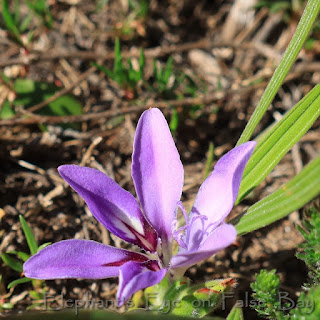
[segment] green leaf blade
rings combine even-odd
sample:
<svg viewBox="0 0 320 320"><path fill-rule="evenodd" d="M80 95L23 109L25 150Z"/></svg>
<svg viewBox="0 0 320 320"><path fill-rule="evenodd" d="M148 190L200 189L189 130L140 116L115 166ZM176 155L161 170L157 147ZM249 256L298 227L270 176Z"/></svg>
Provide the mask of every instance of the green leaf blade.
<svg viewBox="0 0 320 320"><path fill-rule="evenodd" d="M31 255L32 255L36 254L38 250L38 246L32 231L31 229L22 215L19 215L20 222L24 233L30 250Z"/></svg>
<svg viewBox="0 0 320 320"><path fill-rule="evenodd" d="M18 257L25 262L26 261L30 258L30 254L29 256L27 253L19 251L8 251L7 253L16 255Z"/></svg>
<svg viewBox="0 0 320 320"><path fill-rule="evenodd" d="M25 278L21 278L13 281L9 283L10 284L6 287L9 289L12 289L10 288L14 287L19 284L26 283L32 281L32 279L24 277Z"/></svg>
<svg viewBox="0 0 320 320"><path fill-rule="evenodd" d="M3 16L6 26L11 33L16 36L16 37L19 42L21 42L20 33L16 25L15 24L14 18L12 16L9 9L9 3L7 0L3 0L2 3L2 12Z"/></svg>
<svg viewBox="0 0 320 320"><path fill-rule="evenodd" d="M22 273L23 271L23 267L22 262L16 259L9 254L5 253L1 253L1 257L4 263L12 269L18 272Z"/></svg>
<svg viewBox="0 0 320 320"><path fill-rule="evenodd" d="M315 197L320 194L320 156L310 163L297 175L291 180L276 191L270 195L255 204L248 209L246 214L242 217L236 227L238 235L242 235L249 232L253 231L268 225L284 217L295 210L297 210L313 199Z"/></svg>

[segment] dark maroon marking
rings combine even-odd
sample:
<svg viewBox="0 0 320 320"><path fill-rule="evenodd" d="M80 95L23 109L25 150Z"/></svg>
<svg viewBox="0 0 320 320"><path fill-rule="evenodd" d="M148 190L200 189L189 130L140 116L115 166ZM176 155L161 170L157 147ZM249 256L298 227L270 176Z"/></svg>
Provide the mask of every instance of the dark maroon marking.
<svg viewBox="0 0 320 320"><path fill-rule="evenodd" d="M159 271L161 269L157 261L155 260L150 260L144 263L147 268L152 271Z"/></svg>
<svg viewBox="0 0 320 320"><path fill-rule="evenodd" d="M121 261L119 261L103 264L103 266L110 267L117 267L122 265L127 262L131 261L135 262L139 262L144 263L142 262L147 262L149 258L145 256L138 254L140 253L130 252L132 256L125 259Z"/></svg>
<svg viewBox="0 0 320 320"><path fill-rule="evenodd" d="M137 245L138 245L148 251L155 252L157 248L157 235L155 230L149 225L145 222L143 222L143 225L146 236L143 236L140 234L133 228L129 225L122 221L122 222L137 238ZM139 239L137 236L138 233L141 237L144 237L149 244L150 242L151 248L146 247Z"/></svg>
<svg viewBox="0 0 320 320"><path fill-rule="evenodd" d="M148 261L137 259L127 259L129 260L125 260L111 263L105 264L102 266L109 267L117 267L121 266L125 263L131 261L140 263L150 270L153 271L158 271L162 268L160 268L157 261L155 260L148 260Z"/></svg>

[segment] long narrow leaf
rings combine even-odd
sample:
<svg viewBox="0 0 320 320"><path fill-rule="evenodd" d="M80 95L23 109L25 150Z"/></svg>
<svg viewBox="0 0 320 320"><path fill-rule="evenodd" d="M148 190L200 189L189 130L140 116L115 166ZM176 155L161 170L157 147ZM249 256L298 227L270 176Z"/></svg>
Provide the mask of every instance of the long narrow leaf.
<svg viewBox="0 0 320 320"><path fill-rule="evenodd" d="M14 24L17 25L18 25L20 17L20 11L19 13L20 7L20 0L15 0L14 3Z"/></svg>
<svg viewBox="0 0 320 320"><path fill-rule="evenodd" d="M12 254L15 255L21 259L21 260L26 261L30 258L30 254L29 256L27 253L19 251L7 251L8 254Z"/></svg>
<svg viewBox="0 0 320 320"><path fill-rule="evenodd" d="M115 54L114 69L113 69L115 76L117 73L121 73L123 72L122 55L121 56L120 42L119 38L116 38L115 42L115 46L114 50Z"/></svg>
<svg viewBox="0 0 320 320"><path fill-rule="evenodd" d="M21 225L27 241L30 251L30 252L32 255L36 254L38 250L38 246L32 231L31 229L22 215L19 216L19 217Z"/></svg>
<svg viewBox="0 0 320 320"><path fill-rule="evenodd" d="M172 73L173 61L173 57L171 56L168 60L166 65L165 67L165 71L163 77L163 81L167 86L167 84Z"/></svg>
<svg viewBox="0 0 320 320"><path fill-rule="evenodd" d="M9 289L10 289L15 286L19 284L28 282L32 281L32 279L25 277L23 278L21 278L13 281L9 283L10 284L6 287Z"/></svg>
<svg viewBox="0 0 320 320"><path fill-rule="evenodd" d="M284 217L295 210L299 209L315 197L320 194L320 156L306 166L300 173L287 183L270 195L255 204L248 209L246 214L242 217L236 227L238 234L241 235L250 232L268 225Z"/></svg>
<svg viewBox="0 0 320 320"><path fill-rule="evenodd" d="M6 26L11 33L16 37L19 42L21 42L20 34L18 29L16 25L15 24L14 18L12 16L9 9L9 4L7 0L2 0L2 12L3 16Z"/></svg>
<svg viewBox="0 0 320 320"><path fill-rule="evenodd" d="M21 23L20 26L20 30L22 33L26 31L30 24L33 18L33 14L31 11L24 19Z"/></svg>
<svg viewBox="0 0 320 320"><path fill-rule="evenodd" d="M144 52L143 48L140 49L139 64L139 79L143 79L143 76L145 64L145 59Z"/></svg>
<svg viewBox="0 0 320 320"><path fill-rule="evenodd" d="M106 67L103 66L95 62L92 62L91 65L95 67L100 71L104 72L106 76L108 76L112 79L114 79L114 75L113 71L112 71Z"/></svg>
<svg viewBox="0 0 320 320"><path fill-rule="evenodd" d="M5 253L1 253L1 258L6 265L8 266L12 269L18 272L22 273L23 271L23 267L22 262L13 257L9 254Z"/></svg>
<svg viewBox="0 0 320 320"><path fill-rule="evenodd" d="M317 85L314 89L309 92L294 108L292 108L261 142L257 146L254 153L249 161L244 173L239 192L238 198L236 203L240 202L243 198L265 178L281 159L291 148L307 131L318 117L320 114L320 85Z"/></svg>
<svg viewBox="0 0 320 320"><path fill-rule="evenodd" d="M279 65L275 71L259 103L250 119L237 144L238 145L242 144L250 139L251 136L256 127L274 98L282 83L289 71L306 40L320 9L320 0L309 0L295 32L287 48Z"/></svg>

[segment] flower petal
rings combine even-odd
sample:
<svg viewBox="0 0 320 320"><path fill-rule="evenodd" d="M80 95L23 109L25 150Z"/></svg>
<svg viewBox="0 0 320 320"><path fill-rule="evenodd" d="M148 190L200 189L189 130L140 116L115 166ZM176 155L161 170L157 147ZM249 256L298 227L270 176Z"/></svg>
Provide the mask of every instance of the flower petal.
<svg viewBox="0 0 320 320"><path fill-rule="evenodd" d="M73 278L94 279L101 279L118 276L120 266L129 261L147 261L149 258L143 255L125 250L116 248L111 246L107 246L97 242L88 240L79 240L73 239L61 241L44 248L25 262L23 268L25 276L34 279L40 279L44 280L55 279Z"/></svg>
<svg viewBox="0 0 320 320"><path fill-rule="evenodd" d="M213 231L204 242L201 247L196 250L191 250L180 248L180 251L176 255L172 257L171 262L171 268L181 268L186 269L191 266L210 257L219 251L229 246L235 241L237 234L235 227L232 225L223 223Z"/></svg>
<svg viewBox="0 0 320 320"><path fill-rule="evenodd" d="M146 250L154 252L157 246L157 237L156 233L143 216L138 203L133 196L122 188L113 180L103 173L95 169L73 165L63 165L58 168L59 173L78 194L84 199L92 213L99 222L103 224L106 228L117 236L128 242L138 245Z"/></svg>
<svg viewBox="0 0 320 320"><path fill-rule="evenodd" d="M240 184L245 167L254 149L256 142L250 141L231 150L218 161L212 173L203 183L200 188L190 215L190 219L191 219L198 215L203 215L207 217L208 220L198 219L194 222L190 231L190 238L186 240L194 249L198 246L203 239L202 234L208 231L209 227L211 231L224 220L231 210L236 200L238 193Z"/></svg>
<svg viewBox="0 0 320 320"><path fill-rule="evenodd" d="M129 299L131 295L140 290L154 285L160 282L164 277L168 269L162 269L157 271L153 271L146 267L146 263L128 262L120 267L119 278L119 286L117 294L118 307L122 305Z"/></svg>
<svg viewBox="0 0 320 320"><path fill-rule="evenodd" d="M175 210L178 202L181 196L183 184L183 167L167 123L163 115L159 109L154 108L148 110L143 113L137 126L134 144L133 160L132 165L132 175L139 200L146 216L161 238L164 243L171 239L171 226L175 216Z"/></svg>

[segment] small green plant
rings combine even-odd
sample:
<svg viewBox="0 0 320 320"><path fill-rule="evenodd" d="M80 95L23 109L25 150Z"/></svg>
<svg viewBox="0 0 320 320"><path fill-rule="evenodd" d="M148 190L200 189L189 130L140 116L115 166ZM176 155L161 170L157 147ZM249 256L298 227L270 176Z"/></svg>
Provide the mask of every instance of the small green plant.
<svg viewBox="0 0 320 320"><path fill-rule="evenodd" d="M153 84L152 89L160 95L167 98L173 98L173 92L174 88L178 85L176 78L174 77L172 73L173 63L173 57L169 57L165 66L163 68L161 65L158 61L154 60L153 63L153 74L154 80Z"/></svg>
<svg viewBox="0 0 320 320"><path fill-rule="evenodd" d="M21 276L23 272L23 263L29 259L33 255L45 247L52 243L45 243L39 246L36 241L32 231L30 227L22 215L19 216L22 229L26 239L30 252L30 254L24 252L18 251L9 251L5 253L1 253L1 257L4 263L13 270L19 272ZM24 283L31 281L33 282L34 287L39 287L40 281L30 279L26 277L22 277L9 283L8 288L9 289L19 284Z"/></svg>
<svg viewBox="0 0 320 320"><path fill-rule="evenodd" d="M21 0L8 1L10 0L2 0L2 9L3 23L0 22L0 26L4 29L8 31L8 37L13 41L22 47L27 49L29 45L33 38L34 32L33 28L30 31L30 25L35 15L40 18L42 24L48 28L52 28L53 19L51 14L46 0L42 0L36 1L32 0L26 0L26 4L29 9L29 11L26 16L22 18L20 14L20 10Z"/></svg>
<svg viewBox="0 0 320 320"><path fill-rule="evenodd" d="M281 302L279 292L280 280L275 270L268 271L263 269L260 273L255 275L256 281L251 284L251 287L254 293L252 295L258 302L255 309L259 315L268 319L279 319L279 317L283 317L282 310L285 306L281 305Z"/></svg>
<svg viewBox="0 0 320 320"><path fill-rule="evenodd" d="M305 262L309 270L309 282L302 288L306 291L301 293L297 302L295 302L279 291L280 281L275 269L269 272L265 270L261 270L259 274L256 274L256 281L250 285L254 292L252 296L259 302L254 308L260 316L269 319L302 319L315 320L320 318L320 268L319 264L320 258L320 213L317 208L311 207L307 212L306 217L303 222L303 226L298 228L306 241L298 247L302 250L295 255ZM286 312L290 310L290 313ZM281 302L286 301L286 303Z"/></svg>
<svg viewBox="0 0 320 320"><path fill-rule="evenodd" d="M306 293L302 292L298 300L296 305L297 307L292 310L290 314L290 319L303 320L316 320L320 319L320 285L313 287L309 288L311 289Z"/></svg>
<svg viewBox="0 0 320 320"><path fill-rule="evenodd" d="M26 32L31 22L33 15L30 11L27 16L21 21L20 18L20 0L13 0L13 14L10 10L9 0L2 0L2 11L3 21L0 26L8 31L8 37L13 41L23 47L27 48L33 36L33 30Z"/></svg>
<svg viewBox="0 0 320 320"><path fill-rule="evenodd" d="M139 82L143 81L143 75L145 63L145 59L144 54L142 48L140 51L139 65L137 71L133 66L132 59L128 58L127 63L128 64L124 64L123 59L121 54L120 43L118 37L115 42L115 50L114 48L115 56L113 71L97 63L92 64L99 70L103 72L114 81L118 83L123 89L132 91L134 94L134 98L136 95L136 90Z"/></svg>
<svg viewBox="0 0 320 320"><path fill-rule="evenodd" d="M36 114L61 116L70 115L78 115L82 113L82 106L78 100L71 94L64 95L34 110L32 108L37 105L48 99L60 89L51 83L34 81L30 79L21 79L19 78L12 81L0 73L0 89L7 91L6 98L0 107L0 119L8 119L14 116L19 107L23 106L23 108ZM59 124L64 127L78 128L78 124L74 123L69 124ZM39 127L43 130L46 130L46 126L42 125Z"/></svg>
<svg viewBox="0 0 320 320"><path fill-rule="evenodd" d="M137 92L139 87L150 91L156 94L159 98L166 99L181 99L187 96L195 96L199 88L193 79L189 76L183 73L174 72L173 67L173 58L169 56L169 58L164 66L161 65L159 61L153 60L153 73L148 80L144 72L145 66L145 57L143 49L140 50L139 62L136 68L133 66L133 62L130 58L125 61L122 57L119 38L117 38L115 42L115 46L114 50L115 56L113 68L112 70L95 62L92 63L95 67L118 84L118 85L128 92L126 96L129 99L133 99L137 97ZM174 127L178 124L176 123L177 115L176 109L173 108L173 119L170 128L174 131ZM190 107L191 112L195 110ZM199 106L195 106L198 111Z"/></svg>
<svg viewBox="0 0 320 320"><path fill-rule="evenodd" d="M305 262L309 270L309 283L305 284L306 288L310 288L310 286L320 285L320 210L312 206L307 212L302 226L296 226L306 241L298 246L302 250L296 254L297 257Z"/></svg>
<svg viewBox="0 0 320 320"><path fill-rule="evenodd" d="M42 22L47 28L51 29L53 25L53 19L49 8L48 1L46 0L26 0L26 3L29 8L35 15L39 17Z"/></svg>

